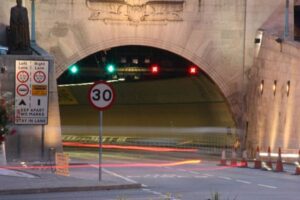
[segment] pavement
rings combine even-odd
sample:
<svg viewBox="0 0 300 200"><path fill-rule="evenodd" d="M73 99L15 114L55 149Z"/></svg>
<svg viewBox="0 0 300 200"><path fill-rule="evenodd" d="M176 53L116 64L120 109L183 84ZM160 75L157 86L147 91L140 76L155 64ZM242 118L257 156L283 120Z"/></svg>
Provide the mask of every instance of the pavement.
<svg viewBox="0 0 300 200"><path fill-rule="evenodd" d="M72 168L72 164L70 164L70 176L65 176L57 175L49 168L40 168L34 165L34 169L29 166L28 170L27 168L22 168L15 170L0 168L0 195L19 194L33 194L40 193L61 192L84 191L108 190L119 189L134 189L141 188L141 184L135 182L131 182L125 178L111 172L107 170L103 169L101 175L102 173L101 181L99 181L99 175L98 170L94 166L93 172L89 172L85 173L82 168L80 171L76 168ZM77 167L83 164L75 164ZM93 176L89 176L86 174L93 174ZM14 163L14 167L16 166Z"/></svg>

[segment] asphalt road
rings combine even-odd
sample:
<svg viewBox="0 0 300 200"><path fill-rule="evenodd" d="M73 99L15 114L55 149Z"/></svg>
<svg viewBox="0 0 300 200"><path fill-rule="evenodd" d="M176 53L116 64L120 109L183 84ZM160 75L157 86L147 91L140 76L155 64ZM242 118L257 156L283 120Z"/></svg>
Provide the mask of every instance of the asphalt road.
<svg viewBox="0 0 300 200"><path fill-rule="evenodd" d="M101 199L108 200L168 200L204 200L211 199L212 195L218 193L221 199L228 200L266 200L270 199L275 200L292 200L299 199L300 193L299 187L300 181L300 176L291 175L291 172L278 173L260 170L225 167L217 166L218 161L202 158L198 153L173 153L151 152L104 152L103 159L104 166L102 173L108 173L131 182L138 182L143 184L143 188L136 190L130 190L83 192L51 193L46 194L1 196L1 199L13 200L34 200L41 199L46 200L51 199L58 200L74 200L78 199L97 200ZM98 175L97 161L98 151L71 151L70 154L73 162L91 163L89 168L80 168L72 169L71 172L82 178L91 179L97 179ZM293 166L286 167L289 171L293 171ZM202 160L197 163L197 160Z"/></svg>

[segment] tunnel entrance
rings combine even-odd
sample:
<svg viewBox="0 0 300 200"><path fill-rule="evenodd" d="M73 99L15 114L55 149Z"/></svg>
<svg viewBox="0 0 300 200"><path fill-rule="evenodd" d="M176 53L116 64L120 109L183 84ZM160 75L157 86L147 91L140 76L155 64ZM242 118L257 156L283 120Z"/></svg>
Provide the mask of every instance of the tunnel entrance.
<svg viewBox="0 0 300 200"><path fill-rule="evenodd" d="M100 51L81 60L69 67L58 79L58 85L63 141L90 144L98 142L98 113L88 104L87 95L88 89L93 81L104 80L112 83L116 91L116 102L110 110L104 112L104 130L103 144L109 144L189 148L221 148L226 147L231 148L237 140L234 121L226 101L218 88L209 77L202 71L200 67L178 55L161 49L143 46L122 46Z"/></svg>

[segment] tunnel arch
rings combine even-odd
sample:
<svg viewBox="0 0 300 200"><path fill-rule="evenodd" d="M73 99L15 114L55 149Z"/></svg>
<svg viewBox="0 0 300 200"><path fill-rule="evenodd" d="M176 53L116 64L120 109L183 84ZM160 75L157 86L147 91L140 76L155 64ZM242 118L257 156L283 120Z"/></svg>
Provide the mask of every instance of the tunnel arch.
<svg viewBox="0 0 300 200"><path fill-rule="evenodd" d="M90 55L103 50L121 46L135 45L142 46L147 46L156 48L171 52L188 60L192 62L198 66L210 77L212 81L216 84L228 105L229 109L234 120L235 124L237 124L239 110L233 104L227 97L231 95L229 86L225 84L226 82L210 64L200 57L194 53L182 47L167 41L158 41L157 39L145 38L129 37L124 38L120 38L112 40L98 42L91 46L87 48L81 50L72 55L69 59L65 60L66 61L62 63L56 63L56 78L58 78L63 72L67 70L69 66L86 57Z"/></svg>

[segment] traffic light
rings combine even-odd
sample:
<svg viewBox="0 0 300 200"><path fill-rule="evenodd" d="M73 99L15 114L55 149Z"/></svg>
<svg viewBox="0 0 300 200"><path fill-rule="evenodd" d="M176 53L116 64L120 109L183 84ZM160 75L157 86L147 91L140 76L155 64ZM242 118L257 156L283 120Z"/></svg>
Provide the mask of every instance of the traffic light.
<svg viewBox="0 0 300 200"><path fill-rule="evenodd" d="M113 64L107 64L105 68L106 72L110 74L114 73L116 70L115 65Z"/></svg>
<svg viewBox="0 0 300 200"><path fill-rule="evenodd" d="M160 69L159 65L155 64L150 67L150 72L155 75L156 73L157 75L160 71Z"/></svg>
<svg viewBox="0 0 300 200"><path fill-rule="evenodd" d="M79 70L77 65L73 65L69 67L69 71L73 74L77 74Z"/></svg>
<svg viewBox="0 0 300 200"><path fill-rule="evenodd" d="M190 66L188 69L188 73L191 75L197 75L199 71L198 72L199 68L198 67L193 65L194 66Z"/></svg>

